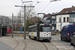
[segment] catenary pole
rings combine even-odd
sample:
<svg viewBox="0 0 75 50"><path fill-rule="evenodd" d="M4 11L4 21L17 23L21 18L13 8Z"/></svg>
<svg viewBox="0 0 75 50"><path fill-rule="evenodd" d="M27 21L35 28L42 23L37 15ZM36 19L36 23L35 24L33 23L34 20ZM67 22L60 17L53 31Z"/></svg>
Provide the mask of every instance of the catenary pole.
<svg viewBox="0 0 75 50"><path fill-rule="evenodd" d="M24 7L24 39L26 39L26 7L35 7L33 6L25 6L27 5L21 6L15 5L15 7Z"/></svg>
<svg viewBox="0 0 75 50"><path fill-rule="evenodd" d="M24 39L26 39L26 6L24 4Z"/></svg>
<svg viewBox="0 0 75 50"><path fill-rule="evenodd" d="M13 12L12 14L12 39L13 37Z"/></svg>

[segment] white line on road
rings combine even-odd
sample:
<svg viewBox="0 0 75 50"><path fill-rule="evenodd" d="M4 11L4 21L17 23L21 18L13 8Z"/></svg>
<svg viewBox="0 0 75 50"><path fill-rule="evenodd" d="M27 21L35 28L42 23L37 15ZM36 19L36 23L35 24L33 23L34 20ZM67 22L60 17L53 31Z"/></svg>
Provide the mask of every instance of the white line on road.
<svg viewBox="0 0 75 50"><path fill-rule="evenodd" d="M74 47L72 46L55 46L58 48L70 49L74 49Z"/></svg>

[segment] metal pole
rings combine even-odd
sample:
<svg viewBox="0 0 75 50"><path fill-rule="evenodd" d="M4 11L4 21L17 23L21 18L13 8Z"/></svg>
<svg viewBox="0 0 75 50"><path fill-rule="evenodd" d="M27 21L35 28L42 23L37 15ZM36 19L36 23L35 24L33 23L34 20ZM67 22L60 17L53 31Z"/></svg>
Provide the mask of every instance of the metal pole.
<svg viewBox="0 0 75 50"><path fill-rule="evenodd" d="M61 15L61 31L62 29L62 13Z"/></svg>
<svg viewBox="0 0 75 50"><path fill-rule="evenodd" d="M26 5L22 6L19 6L15 5L15 7L24 7L24 39L26 39L26 25L25 27L26 23L25 24L26 17L26 7L35 7L33 6L24 6Z"/></svg>
<svg viewBox="0 0 75 50"><path fill-rule="evenodd" d="M20 28L21 26L21 10L20 12Z"/></svg>
<svg viewBox="0 0 75 50"><path fill-rule="evenodd" d="M24 4L24 39L26 39L26 20L25 22L26 18L26 6Z"/></svg>
<svg viewBox="0 0 75 50"><path fill-rule="evenodd" d="M12 39L13 37L13 12L12 14Z"/></svg>
<svg viewBox="0 0 75 50"><path fill-rule="evenodd" d="M15 22L15 35L16 33L16 20Z"/></svg>
<svg viewBox="0 0 75 50"><path fill-rule="evenodd" d="M0 31L1 35L0 36L2 37L2 17L0 20L0 25L1 29L0 27L1 31L1 33Z"/></svg>

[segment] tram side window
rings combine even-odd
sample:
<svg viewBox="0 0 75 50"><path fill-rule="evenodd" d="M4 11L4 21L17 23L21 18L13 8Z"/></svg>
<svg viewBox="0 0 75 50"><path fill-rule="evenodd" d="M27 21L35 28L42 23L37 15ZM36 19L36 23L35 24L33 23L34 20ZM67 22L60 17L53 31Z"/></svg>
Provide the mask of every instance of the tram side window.
<svg viewBox="0 0 75 50"><path fill-rule="evenodd" d="M37 32L37 27L35 25L35 32Z"/></svg>
<svg viewBox="0 0 75 50"><path fill-rule="evenodd" d="M35 32L35 28L33 26L32 31Z"/></svg>
<svg viewBox="0 0 75 50"><path fill-rule="evenodd" d="M29 27L29 32L33 32L33 27L31 27L30 29Z"/></svg>
<svg viewBox="0 0 75 50"><path fill-rule="evenodd" d="M31 32L33 32L33 26L31 29Z"/></svg>
<svg viewBox="0 0 75 50"><path fill-rule="evenodd" d="M36 26L32 28L33 32L36 32L37 31L37 27Z"/></svg>
<svg viewBox="0 0 75 50"><path fill-rule="evenodd" d="M31 32L31 28L29 28L29 32Z"/></svg>

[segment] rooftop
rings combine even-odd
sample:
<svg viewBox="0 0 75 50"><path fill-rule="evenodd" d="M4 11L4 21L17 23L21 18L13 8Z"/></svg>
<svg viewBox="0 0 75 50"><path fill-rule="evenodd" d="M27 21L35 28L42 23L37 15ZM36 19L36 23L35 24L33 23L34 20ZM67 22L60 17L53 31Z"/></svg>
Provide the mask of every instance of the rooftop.
<svg viewBox="0 0 75 50"><path fill-rule="evenodd" d="M67 13L71 13L75 12L75 7L73 6L69 8L65 8L58 13L60 14Z"/></svg>

